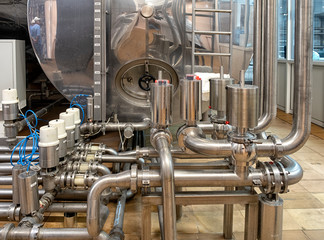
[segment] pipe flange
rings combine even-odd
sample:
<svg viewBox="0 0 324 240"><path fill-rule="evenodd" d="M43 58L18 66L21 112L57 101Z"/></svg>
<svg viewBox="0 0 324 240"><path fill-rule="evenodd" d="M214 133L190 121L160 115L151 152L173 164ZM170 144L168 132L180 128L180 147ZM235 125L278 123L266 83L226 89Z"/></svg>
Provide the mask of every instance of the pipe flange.
<svg viewBox="0 0 324 240"><path fill-rule="evenodd" d="M243 136L239 135L236 133L232 131L233 132L228 132L227 136L227 140L230 142L241 144L251 144L257 137L254 133L248 132Z"/></svg>
<svg viewBox="0 0 324 240"><path fill-rule="evenodd" d="M281 163L277 162L258 162L257 168L260 168L263 173L265 182L266 182L265 186L260 187L260 189L263 193L268 194L273 194L284 193L288 192L288 175L285 169Z"/></svg>
<svg viewBox="0 0 324 240"><path fill-rule="evenodd" d="M158 138L162 137L166 138L170 146L172 142L172 136L171 132L167 129L162 130L156 129L151 129L151 137L150 141L153 147L156 149L156 144L155 144Z"/></svg>
<svg viewBox="0 0 324 240"><path fill-rule="evenodd" d="M272 140L273 144L274 142L275 148L275 152L274 156L269 157L273 160L283 157L281 156L284 149L283 148L282 142L280 138L278 136L274 135L270 135L269 137L268 135L268 139Z"/></svg>
<svg viewBox="0 0 324 240"><path fill-rule="evenodd" d="M265 162L260 162L259 160L256 167L262 171L260 172L263 172L264 179L266 183L266 186L261 186L260 189L264 194L270 194L271 192L271 188L270 186L272 185L271 180L271 175L269 169L266 164Z"/></svg>
<svg viewBox="0 0 324 240"><path fill-rule="evenodd" d="M102 157L103 153L101 152L96 152L94 156L94 161L96 161L100 163L102 163Z"/></svg>
<svg viewBox="0 0 324 240"><path fill-rule="evenodd" d="M90 179L89 176L89 171L88 171L84 173L83 177L84 181L83 179L84 183L84 189L87 190L88 190L90 185L89 182L90 182L89 179Z"/></svg>
<svg viewBox="0 0 324 240"><path fill-rule="evenodd" d="M65 172L61 174L58 179L59 183L59 185L61 188L65 188L66 186L67 172Z"/></svg>
<svg viewBox="0 0 324 240"><path fill-rule="evenodd" d="M137 190L137 183L138 171L136 163L135 165L134 163L131 167L131 190L136 192Z"/></svg>
<svg viewBox="0 0 324 240"><path fill-rule="evenodd" d="M284 166L279 161L275 161L275 163L277 166L280 172L280 173L282 180L282 186L280 194L281 193L287 193L288 191L288 172L286 171Z"/></svg>
<svg viewBox="0 0 324 240"><path fill-rule="evenodd" d="M8 224L4 225L5 226L1 229L3 230L0 230L0 239L4 240L8 240L8 238L9 240L8 235L11 229L12 229L16 226L12 223Z"/></svg>
<svg viewBox="0 0 324 240"><path fill-rule="evenodd" d="M75 171L73 171L70 176L71 176L70 181L70 183L71 189L75 189L75 181L74 181L76 177L77 172Z"/></svg>
<svg viewBox="0 0 324 240"><path fill-rule="evenodd" d="M8 220L11 221L17 221L17 223L20 219L20 207L18 207L14 204L12 204L9 206L8 213Z"/></svg>
<svg viewBox="0 0 324 240"><path fill-rule="evenodd" d="M36 240L38 239L38 235L37 237L40 227L44 226L41 224L34 224L30 232L29 236L29 240Z"/></svg>

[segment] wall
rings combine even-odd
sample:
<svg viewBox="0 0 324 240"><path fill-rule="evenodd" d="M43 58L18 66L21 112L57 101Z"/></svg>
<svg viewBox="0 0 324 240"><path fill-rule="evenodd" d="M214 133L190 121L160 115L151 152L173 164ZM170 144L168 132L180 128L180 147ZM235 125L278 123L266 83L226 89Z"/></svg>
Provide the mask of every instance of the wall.
<svg viewBox="0 0 324 240"><path fill-rule="evenodd" d="M277 97L277 102L278 108L288 113L292 113L293 105L293 89L294 69L294 65L293 61L279 60L278 63L278 74ZM324 62L314 62L312 72L312 122L323 127L324 127Z"/></svg>

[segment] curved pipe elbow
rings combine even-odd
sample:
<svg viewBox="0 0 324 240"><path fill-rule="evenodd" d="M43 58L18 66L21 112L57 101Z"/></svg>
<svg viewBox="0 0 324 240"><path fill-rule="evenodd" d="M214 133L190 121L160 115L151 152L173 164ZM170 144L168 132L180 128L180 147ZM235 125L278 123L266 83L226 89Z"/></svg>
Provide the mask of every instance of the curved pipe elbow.
<svg viewBox="0 0 324 240"><path fill-rule="evenodd" d="M282 140L282 152L281 156L289 155L296 152L302 148L307 141L310 135L310 127L311 123L309 120L309 126L305 126L304 128L297 129L296 127L292 132L292 133Z"/></svg>
<svg viewBox="0 0 324 240"><path fill-rule="evenodd" d="M119 174L113 175L109 175L99 178L92 186L88 195L87 208L87 229L89 234L93 237L97 237L100 233L102 229L103 224L100 220L100 197L102 192L109 187L121 187L130 188L130 184L131 176L130 171L126 171Z"/></svg>
<svg viewBox="0 0 324 240"><path fill-rule="evenodd" d="M98 164L96 171L97 169L97 172L102 176L104 176L112 173L111 172L105 165L100 164L99 166Z"/></svg>
<svg viewBox="0 0 324 240"><path fill-rule="evenodd" d="M199 137L200 136L188 136L184 138L184 144L187 148L196 153L197 153L210 156L223 157L227 157L232 155L232 147L231 143L227 142L228 141L222 140L214 141Z"/></svg>
<svg viewBox="0 0 324 240"><path fill-rule="evenodd" d="M258 124L258 126L253 129L253 132L257 134L263 132L268 129L273 121L276 117L276 111L272 113L269 113L265 114L259 119Z"/></svg>
<svg viewBox="0 0 324 240"><path fill-rule="evenodd" d="M302 179L303 175L303 170L299 163L293 159L289 156L284 156L280 161L280 162L285 168L285 169L288 173L288 185L292 185L297 183Z"/></svg>

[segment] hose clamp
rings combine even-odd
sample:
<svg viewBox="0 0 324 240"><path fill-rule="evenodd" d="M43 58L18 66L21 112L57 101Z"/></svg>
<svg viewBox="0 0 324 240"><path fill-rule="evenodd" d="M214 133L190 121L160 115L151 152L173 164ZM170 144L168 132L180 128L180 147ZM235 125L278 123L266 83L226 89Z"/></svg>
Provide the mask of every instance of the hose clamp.
<svg viewBox="0 0 324 240"><path fill-rule="evenodd" d="M283 147L281 139L277 136L275 135L272 135L268 136L268 139L271 139L275 146L275 149L274 156L269 157L273 160L277 159L281 157L282 157L281 154L283 151L284 150Z"/></svg>
<svg viewBox="0 0 324 240"><path fill-rule="evenodd" d="M134 163L131 167L131 186L130 186L132 191L135 192L137 191L137 183L138 171L136 163L135 165Z"/></svg>
<svg viewBox="0 0 324 240"><path fill-rule="evenodd" d="M39 230L39 228L42 227L42 224L34 224L33 227L30 232L29 239L32 240L36 240L39 238L37 237Z"/></svg>

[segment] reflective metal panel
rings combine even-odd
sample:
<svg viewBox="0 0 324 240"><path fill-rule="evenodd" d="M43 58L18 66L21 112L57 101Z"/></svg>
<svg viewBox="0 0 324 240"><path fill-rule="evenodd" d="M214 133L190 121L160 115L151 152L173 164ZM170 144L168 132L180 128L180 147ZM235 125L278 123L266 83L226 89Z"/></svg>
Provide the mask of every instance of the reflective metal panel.
<svg viewBox="0 0 324 240"><path fill-rule="evenodd" d="M148 81L148 75L152 80L158 78L157 73L160 70L164 71L164 77L174 79L173 86L178 89L178 81L191 71L191 34L192 30L191 3L184 0L160 0L156 1L148 0L107 0L107 91L107 118L116 112L120 121L141 119L149 116L149 96L148 91L140 86L141 78ZM94 10L93 1L83 0L28 0L28 14L29 30L34 49L41 65L48 77L59 91L70 100L77 94L86 94L93 95L93 48ZM195 38L195 46L200 51L215 52L226 52L229 39L224 36L214 36L197 34ZM206 31L224 31L231 26L226 25L227 19L223 13L205 13L204 17L199 15L196 20L197 30ZM220 65L229 65L224 57L218 57L202 56L196 59L197 71L201 68L209 72L216 72ZM197 1L197 8L216 8L225 9L229 7L228 2L222 1ZM239 49L246 60L245 52L250 32L247 31L243 47ZM128 63L136 62L140 59L148 59L150 63L136 64L137 68ZM243 20L242 24L248 28L247 19L240 15ZM179 98L178 91L175 91L174 99ZM245 66L239 65L236 70L239 71ZM155 63L162 63L160 68ZM242 9L235 5L234 9ZM175 114L179 107L175 106ZM132 82L128 80L131 74ZM177 106L179 101L174 101ZM177 115L173 117L177 121ZM248 11L243 11L245 15Z"/></svg>

